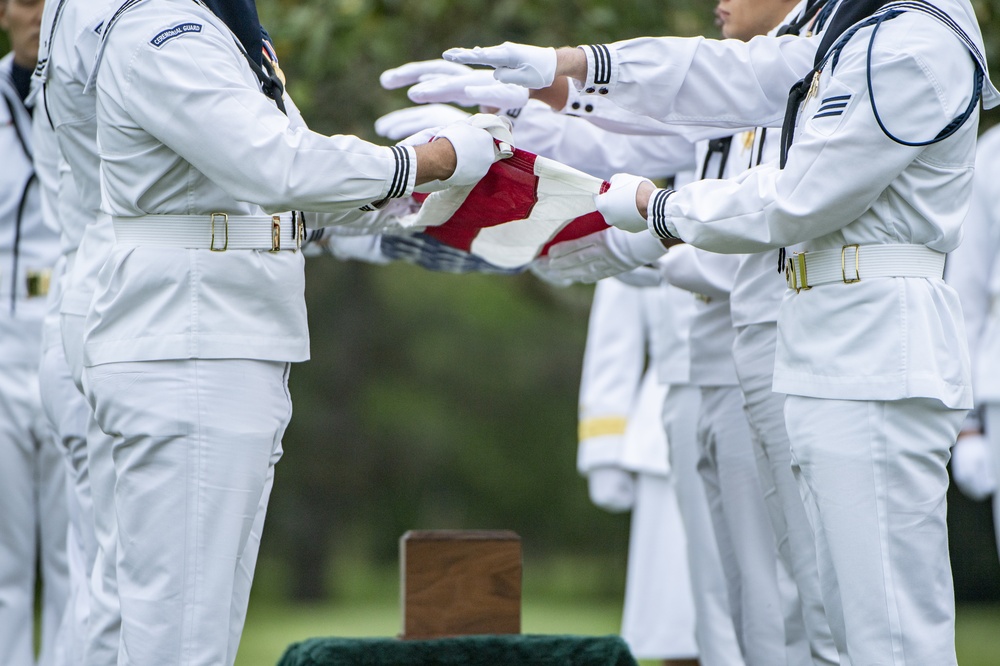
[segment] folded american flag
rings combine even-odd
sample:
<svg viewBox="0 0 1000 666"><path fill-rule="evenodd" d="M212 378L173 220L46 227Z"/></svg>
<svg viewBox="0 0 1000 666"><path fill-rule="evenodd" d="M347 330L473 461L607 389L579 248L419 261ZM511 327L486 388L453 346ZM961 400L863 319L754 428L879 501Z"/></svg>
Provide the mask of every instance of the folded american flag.
<svg viewBox="0 0 1000 666"><path fill-rule="evenodd" d="M399 220L404 229L413 229L415 233L383 236L381 243L382 253L391 258L412 262L432 270L455 272L517 273L523 271L532 260L545 254L553 244L591 234L609 227L594 206L593 195L606 191L608 182L524 150L515 150L512 157L496 162L475 186L450 188L427 195L414 194L421 205L418 211Z"/></svg>

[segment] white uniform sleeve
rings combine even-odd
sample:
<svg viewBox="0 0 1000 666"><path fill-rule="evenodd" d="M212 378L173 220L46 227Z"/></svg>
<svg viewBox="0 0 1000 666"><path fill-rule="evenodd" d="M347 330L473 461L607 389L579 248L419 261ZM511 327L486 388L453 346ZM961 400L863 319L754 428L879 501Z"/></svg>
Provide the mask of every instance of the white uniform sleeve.
<svg viewBox="0 0 1000 666"><path fill-rule="evenodd" d="M788 36L777 38L760 36L746 42L735 40L711 40L703 38L640 38L608 44L582 47L588 59L588 80L583 84L584 100L590 95L605 95L626 110L664 122L737 129L780 126L791 86L811 69L819 39Z"/></svg>
<svg viewBox="0 0 1000 666"><path fill-rule="evenodd" d="M681 170L693 167L693 144L686 139L675 135L647 136L619 135L598 127L582 119L557 113L545 105L533 102L523 108L515 123L515 141L518 147L605 179L618 172L636 173L651 178L669 177Z"/></svg>
<svg viewBox="0 0 1000 666"><path fill-rule="evenodd" d="M867 89L866 66L867 37L859 35L845 48L833 76L824 70L818 99L805 104L785 169L769 163L749 170L731 181L705 180L688 185L662 201L666 193L657 193L650 205L652 228L660 221L671 234L704 249L728 253L754 252L789 246L835 232L857 220L880 197L886 198L896 218L886 221L883 242L924 242L933 248L937 239L908 239L897 226L908 217L935 220L959 219L966 213L960 202L944 201L932 191L920 191L921 183L938 188L944 178L970 178L972 166L955 157L952 163L942 163L922 152L929 149L903 145L889 138L877 124ZM973 63L963 52L951 48L950 57L936 53L926 41L911 42L913 21L923 21L924 34L932 33L939 39L956 39L930 18L904 16L889 22L878 33L879 44L872 73L878 110L890 131L909 141L928 139L966 109L973 89ZM929 174L925 180L901 179L909 194L904 202L889 186L916 160L914 175Z"/></svg>
<svg viewBox="0 0 1000 666"><path fill-rule="evenodd" d="M645 363L645 336L642 315L642 289L628 286L612 279L604 279L597 284L592 305L580 388L578 470L583 474L598 466L620 465L628 417L638 393Z"/></svg>
<svg viewBox="0 0 1000 666"><path fill-rule="evenodd" d="M665 280L670 284L686 291L716 299L728 298L733 286L733 279L740 259L733 255L724 255L703 251L689 245L678 245L671 248L660 262L659 266Z"/></svg>
<svg viewBox="0 0 1000 666"><path fill-rule="evenodd" d="M352 136L327 137L304 129L292 129L288 118L247 79L246 64L233 55L232 39L207 22L197 34L187 35L153 45L154 31L137 45L124 39L112 45L121 27L111 30L103 68L112 66L122 70L112 81L123 87L112 95L141 127L238 200L255 202L270 212L298 209L333 212L411 193L415 178L415 157L411 148L380 147ZM127 35L142 34L133 29Z"/></svg>

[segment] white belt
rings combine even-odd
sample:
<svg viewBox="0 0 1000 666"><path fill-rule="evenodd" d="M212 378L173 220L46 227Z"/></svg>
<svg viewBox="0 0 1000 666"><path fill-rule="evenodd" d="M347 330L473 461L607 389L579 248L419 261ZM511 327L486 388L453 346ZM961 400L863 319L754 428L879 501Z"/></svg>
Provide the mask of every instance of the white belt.
<svg viewBox="0 0 1000 666"><path fill-rule="evenodd" d="M866 279L893 277L942 278L945 264L945 254L931 249L923 245L846 245L839 249L797 253L787 259L785 269L786 280L789 288L798 292L818 285L840 282L850 284Z"/></svg>
<svg viewBox="0 0 1000 666"><path fill-rule="evenodd" d="M203 215L154 215L112 218L117 245L156 246L195 249L207 249L220 252L230 250L256 250L273 252L300 249L304 228L301 216L291 215L259 216L229 215L225 213L214 213Z"/></svg>

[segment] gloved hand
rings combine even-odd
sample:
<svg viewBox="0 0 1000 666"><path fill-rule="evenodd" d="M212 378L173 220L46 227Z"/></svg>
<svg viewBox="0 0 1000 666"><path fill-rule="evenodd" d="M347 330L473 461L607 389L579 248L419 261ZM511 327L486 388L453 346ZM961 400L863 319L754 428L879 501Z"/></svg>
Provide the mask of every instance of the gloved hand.
<svg viewBox="0 0 1000 666"><path fill-rule="evenodd" d="M448 139L454 148L457 160L456 168L452 176L443 181L433 181L417 189L422 192L427 192L446 187L474 185L486 174L492 164L500 159L504 159L513 156L513 141L510 122L505 118L490 114L476 114L464 120L447 125L436 132L436 139Z"/></svg>
<svg viewBox="0 0 1000 666"><path fill-rule="evenodd" d="M650 265L647 264L614 276L619 281L630 286L642 288L654 287L663 283L663 276L661 271L658 266Z"/></svg>
<svg viewBox="0 0 1000 666"><path fill-rule="evenodd" d="M628 174L615 174L610 181L611 186L606 193L595 195L595 204L607 223L623 230L635 233L647 231L648 225L645 217L639 210L636 203L636 197L639 187L646 183L653 184L648 179Z"/></svg>
<svg viewBox="0 0 1000 666"><path fill-rule="evenodd" d="M549 250L547 255L534 261L531 266L531 271L548 281L557 284L576 282L592 283L604 278L617 275L655 261L666 253L666 248L651 234L633 234L614 227L579 238L555 244Z"/></svg>
<svg viewBox="0 0 1000 666"><path fill-rule="evenodd" d="M520 86L497 82L489 70L472 70L467 73L454 76L436 76L426 77L408 90L407 95L414 103L448 102L466 106L483 106L504 110L521 108L528 102L529 94L527 89Z"/></svg>
<svg viewBox="0 0 1000 666"><path fill-rule="evenodd" d="M465 65L440 59L410 62L398 67L387 70L380 75L379 80L383 88L391 90L413 85L419 82L438 76L455 76L469 73L475 70Z"/></svg>
<svg viewBox="0 0 1000 666"><path fill-rule="evenodd" d="M453 48L444 52L443 56L447 61L469 65L476 64L486 65L495 68L494 76L497 81L535 89L550 87L554 81L557 64L556 49L539 47L508 42L499 45L490 47L476 47L471 49Z"/></svg>
<svg viewBox="0 0 1000 666"><path fill-rule="evenodd" d="M466 119L471 115L454 107L443 104L429 104L396 110L382 116L375 121L374 129L378 135L393 140L401 140L425 129L436 128Z"/></svg>
<svg viewBox="0 0 1000 666"><path fill-rule="evenodd" d="M993 458L985 437L980 433L962 435L953 446L951 464L952 477L962 493L971 499L979 501L985 499L997 490L997 483Z"/></svg>
<svg viewBox="0 0 1000 666"><path fill-rule="evenodd" d="M587 472L589 497L594 505L612 513L620 513L628 510L633 506L635 498L635 479L633 474L617 466L608 465L596 467Z"/></svg>

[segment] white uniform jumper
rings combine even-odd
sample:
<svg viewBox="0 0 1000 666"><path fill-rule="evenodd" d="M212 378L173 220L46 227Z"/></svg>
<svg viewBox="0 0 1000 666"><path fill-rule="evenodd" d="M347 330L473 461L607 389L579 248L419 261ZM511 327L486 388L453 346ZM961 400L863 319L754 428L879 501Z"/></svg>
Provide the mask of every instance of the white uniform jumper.
<svg viewBox="0 0 1000 666"><path fill-rule="evenodd" d="M114 437L115 497L119 533L118 580L122 613L121 664L224 664L233 662L238 635L230 636L230 616L245 613L245 601L237 591L244 550L262 514L291 405L286 386L288 363L308 358L302 258L286 217L280 220L272 243L270 212L297 209L349 214L367 204L412 192L416 172L412 149L378 147L349 136L327 137L290 126L289 121L264 94L231 32L202 5L184 0L125 3L105 25L101 60L96 73L98 138L101 154L102 205L117 223L119 240L100 275L86 330L84 382L102 428ZM145 234L149 241L121 242L122 233ZM244 234L251 226L267 230L255 240Z"/></svg>
<svg viewBox="0 0 1000 666"><path fill-rule="evenodd" d="M621 633L637 659L689 659L698 657L686 540L677 501L676 474L668 464L668 445L659 416L665 389L657 380L655 364L646 369L647 353L656 356L654 330L670 324L669 313L664 320L658 289L634 287L613 279L598 281L592 306L580 390L580 445L578 467L584 475L596 467L611 466L635 474L635 493L630 531L625 597Z"/></svg>
<svg viewBox="0 0 1000 666"><path fill-rule="evenodd" d="M37 375L49 279L58 255L58 235L43 223L39 187L33 165L32 118L15 83L13 53L0 60L0 154L5 162L0 174L0 313L0 443L0 647L0 663L12 666L34 665L33 636L36 569L39 565L43 581L42 658L49 660L68 593L67 564L65 555L67 526L66 475L60 450L53 442L41 405Z"/></svg>
<svg viewBox="0 0 1000 666"><path fill-rule="evenodd" d="M969 196L976 134L977 66L985 73L981 40L970 5L956 0L938 2L961 26L957 32L923 3L892 3L884 9L903 11L861 28L826 62L797 114L795 137L784 169L769 165L754 168L735 181L701 181L674 193L658 192L649 206L651 228L718 252L749 252L804 243L809 254L793 257L794 271L779 316L774 389L786 393L785 415L793 455L812 506L824 599L843 601L847 653L852 663L954 664L954 598L948 559L945 499L949 450L971 401L969 366L958 296L940 279L944 254L957 246ZM590 71L606 79L599 85L626 107L647 106L651 97L663 102L660 117L678 112L769 125L786 103L780 92L810 70L817 39L755 39L746 44L692 40L640 40L589 50L592 63L598 51L606 66ZM683 92L724 74L745 84L725 109ZM916 146L950 125L958 130L935 143ZM986 104L995 105L1000 96L987 80L983 93Z"/></svg>

